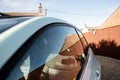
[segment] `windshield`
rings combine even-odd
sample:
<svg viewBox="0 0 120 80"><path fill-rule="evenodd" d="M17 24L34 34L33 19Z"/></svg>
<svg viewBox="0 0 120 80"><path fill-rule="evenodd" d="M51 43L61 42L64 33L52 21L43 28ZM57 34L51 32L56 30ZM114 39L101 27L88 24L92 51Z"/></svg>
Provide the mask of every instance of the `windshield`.
<svg viewBox="0 0 120 80"><path fill-rule="evenodd" d="M29 19L31 18L29 17L22 17L20 18L0 18L0 33L1 33L16 25L20 23Z"/></svg>

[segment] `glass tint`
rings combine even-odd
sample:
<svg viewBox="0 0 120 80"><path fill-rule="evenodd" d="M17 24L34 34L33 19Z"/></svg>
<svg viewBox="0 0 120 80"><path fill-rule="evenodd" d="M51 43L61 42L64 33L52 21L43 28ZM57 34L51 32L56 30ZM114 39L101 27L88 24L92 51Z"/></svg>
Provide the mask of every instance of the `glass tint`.
<svg viewBox="0 0 120 80"><path fill-rule="evenodd" d="M41 33L30 47L26 52L22 59L18 63L11 73L8 78L8 80L74 80L76 77L78 73L81 68L82 64L82 58L84 54L83 47L81 43L77 34L76 33L75 29L71 27L61 26L57 26L55 27L51 27L46 29Z"/></svg>

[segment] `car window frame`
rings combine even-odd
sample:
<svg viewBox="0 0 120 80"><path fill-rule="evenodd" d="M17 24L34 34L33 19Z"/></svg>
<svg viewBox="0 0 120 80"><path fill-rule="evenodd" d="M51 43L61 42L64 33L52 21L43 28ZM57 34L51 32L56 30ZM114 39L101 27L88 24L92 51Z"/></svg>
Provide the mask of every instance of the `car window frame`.
<svg viewBox="0 0 120 80"><path fill-rule="evenodd" d="M84 50L84 46L81 40L78 32L76 31L78 30L80 29L78 29L75 27L69 24L65 23L52 23L50 24L46 24L48 25L44 26L33 34L30 38L26 40L26 41L14 54L3 67L0 71L0 79L3 80L1 79L6 79L9 75L10 73L14 68L17 64L17 62L19 62L22 57L23 57L25 53L34 42L38 37L39 35L40 37L40 33L41 34L47 29L52 27L61 26L70 27L74 28L75 31L78 36ZM80 31L80 32L82 35L83 36L82 32ZM80 70L80 71L81 72L83 69ZM47 27L48 26L50 27Z"/></svg>
<svg viewBox="0 0 120 80"><path fill-rule="evenodd" d="M75 28L76 31L78 35L79 39L81 42L83 46L84 50L86 56L84 64L83 63L82 67L79 72L77 76L76 80L78 80L82 79L84 72L84 71L86 68L86 66L88 62L89 57L88 50L89 46L90 47L88 42L87 41L87 40L82 32L77 28ZM86 49L80 37L80 35L81 34L84 39L87 45L87 47ZM79 35L79 33L80 31L80 33ZM78 32L78 31L79 31L79 32Z"/></svg>
<svg viewBox="0 0 120 80"><path fill-rule="evenodd" d="M86 57L87 57L88 54L87 50L88 52L89 44L83 33L77 28L75 28L76 31L81 42L83 46ZM82 40L81 41L80 35L81 34L83 38L86 43L87 46L85 48L84 43ZM80 34L79 35L79 33L80 33Z"/></svg>

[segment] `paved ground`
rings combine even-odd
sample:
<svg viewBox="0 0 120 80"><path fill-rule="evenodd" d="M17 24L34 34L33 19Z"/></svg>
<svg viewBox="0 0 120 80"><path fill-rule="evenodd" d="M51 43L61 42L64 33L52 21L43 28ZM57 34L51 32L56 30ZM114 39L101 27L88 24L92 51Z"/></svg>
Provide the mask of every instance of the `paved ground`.
<svg viewBox="0 0 120 80"><path fill-rule="evenodd" d="M101 64L101 72L102 70L101 75L101 80L120 80L120 60L106 57L101 56L97 56L97 58Z"/></svg>

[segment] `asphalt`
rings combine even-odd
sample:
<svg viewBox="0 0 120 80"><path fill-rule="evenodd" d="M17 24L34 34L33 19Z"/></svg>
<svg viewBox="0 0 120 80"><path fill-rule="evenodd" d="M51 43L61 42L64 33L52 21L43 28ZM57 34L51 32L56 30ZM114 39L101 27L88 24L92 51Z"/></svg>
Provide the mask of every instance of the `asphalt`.
<svg viewBox="0 0 120 80"><path fill-rule="evenodd" d="M97 60L100 62L101 66L101 80L120 80L120 60L112 58L101 56L96 56Z"/></svg>

